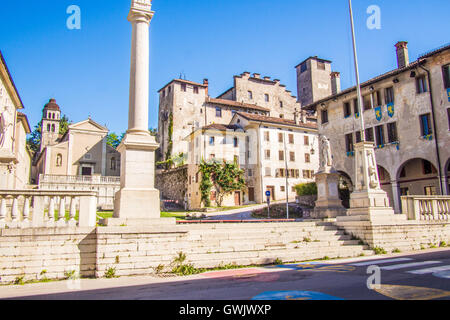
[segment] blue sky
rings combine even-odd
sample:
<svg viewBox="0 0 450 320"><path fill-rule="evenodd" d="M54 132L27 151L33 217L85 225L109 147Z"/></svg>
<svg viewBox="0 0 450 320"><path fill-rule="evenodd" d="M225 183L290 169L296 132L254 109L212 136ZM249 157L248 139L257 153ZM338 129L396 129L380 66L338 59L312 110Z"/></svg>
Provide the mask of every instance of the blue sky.
<svg viewBox="0 0 450 320"><path fill-rule="evenodd" d="M184 74L188 80L200 82L205 78L209 78L211 95L218 95L233 85L233 75L248 71L279 79L296 95L296 76L294 67L306 58L314 55L333 61L333 70L341 72L342 88L354 85L352 52L347 0L324 0L320 1L294 0L153 0L153 9L156 13L150 28L150 126L157 127L158 90L172 79ZM126 19L131 0L43 0L39 1L23 0L19 1L4 1L0 15L0 45L25 106L25 111L33 128L40 119L43 106L52 97L56 98L64 113L73 121L81 121L89 116L118 134L127 128L131 25ZM354 9L361 79L365 80L395 68L396 62L394 44L400 40L409 41L410 59L415 60L419 55L449 42L450 18L450 0L354 0ZM81 8L81 30L68 30L66 26L67 14L65 9L73 3ZM371 4L381 7L381 30L369 30L366 25L367 9Z"/></svg>

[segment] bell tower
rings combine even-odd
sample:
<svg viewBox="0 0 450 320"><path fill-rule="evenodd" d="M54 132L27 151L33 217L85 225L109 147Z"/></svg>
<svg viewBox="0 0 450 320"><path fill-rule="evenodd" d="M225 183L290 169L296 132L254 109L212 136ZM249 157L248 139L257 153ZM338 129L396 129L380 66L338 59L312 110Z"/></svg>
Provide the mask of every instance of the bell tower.
<svg viewBox="0 0 450 320"><path fill-rule="evenodd" d="M59 133L61 116L61 112L60 108L56 103L56 99L50 99L48 103L44 106L42 119L41 134L41 141L40 152L48 146L55 145L57 142L59 137Z"/></svg>

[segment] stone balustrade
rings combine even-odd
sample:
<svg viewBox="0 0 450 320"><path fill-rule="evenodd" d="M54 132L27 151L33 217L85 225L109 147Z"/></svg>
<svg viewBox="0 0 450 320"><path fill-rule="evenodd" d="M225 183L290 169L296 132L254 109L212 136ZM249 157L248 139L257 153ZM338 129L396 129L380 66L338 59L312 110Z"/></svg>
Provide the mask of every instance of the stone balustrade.
<svg viewBox="0 0 450 320"><path fill-rule="evenodd" d="M95 184L120 184L120 177L115 177L93 176L77 176L55 175L45 175L41 174L39 178L39 183L65 184L69 184L71 183L76 184L80 183Z"/></svg>
<svg viewBox="0 0 450 320"><path fill-rule="evenodd" d="M402 204L403 212L407 215L409 220L424 221L449 221L450 213L450 196L402 196Z"/></svg>
<svg viewBox="0 0 450 320"><path fill-rule="evenodd" d="M97 192L75 191L54 191L32 190L0 190L0 229L7 228L11 229L16 228L44 228L67 227L96 227Z"/></svg>

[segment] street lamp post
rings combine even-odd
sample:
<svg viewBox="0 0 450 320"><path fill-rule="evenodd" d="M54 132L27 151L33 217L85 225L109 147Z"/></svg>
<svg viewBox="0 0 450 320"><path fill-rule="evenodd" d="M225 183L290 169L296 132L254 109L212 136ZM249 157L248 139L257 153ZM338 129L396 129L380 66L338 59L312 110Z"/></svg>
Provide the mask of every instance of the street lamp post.
<svg viewBox="0 0 450 320"><path fill-rule="evenodd" d="M288 189L289 181L288 183L289 175L288 164L287 160L287 156L286 137L286 132L284 132L284 150L285 168L286 186L286 205L287 219L289 219L289 193Z"/></svg>

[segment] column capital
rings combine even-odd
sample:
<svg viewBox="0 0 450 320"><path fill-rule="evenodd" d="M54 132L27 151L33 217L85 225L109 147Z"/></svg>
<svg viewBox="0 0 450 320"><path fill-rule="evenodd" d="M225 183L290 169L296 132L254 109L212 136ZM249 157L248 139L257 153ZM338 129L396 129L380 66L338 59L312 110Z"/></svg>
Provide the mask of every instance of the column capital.
<svg viewBox="0 0 450 320"><path fill-rule="evenodd" d="M128 17L128 21L133 22L145 22L150 23L153 17L154 13L155 12L151 10L151 4L152 0L132 0L131 8Z"/></svg>

